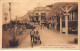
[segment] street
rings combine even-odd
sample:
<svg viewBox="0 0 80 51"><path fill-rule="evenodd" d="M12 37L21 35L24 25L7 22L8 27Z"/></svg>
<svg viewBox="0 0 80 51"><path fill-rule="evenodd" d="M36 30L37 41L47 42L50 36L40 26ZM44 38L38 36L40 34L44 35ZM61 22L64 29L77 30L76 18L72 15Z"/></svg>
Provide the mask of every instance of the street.
<svg viewBox="0 0 80 51"><path fill-rule="evenodd" d="M61 45L66 44L73 44L74 37L75 38L78 36L76 35L70 35L70 33L68 37L65 36L65 34L61 34L55 30L53 29L54 30L50 29L47 29L45 26L44 29L39 28L38 30L40 35L41 43L42 41L41 45L36 45L38 46L33 45L33 49L35 47L39 47L39 48L45 45L56 45L63 44ZM27 36L17 48L30 48L31 46L31 41L30 36L31 35ZM71 41L72 43L70 43Z"/></svg>
<svg viewBox="0 0 80 51"><path fill-rule="evenodd" d="M2 48L27 48L25 49L30 48L34 48L32 49L37 48L35 49L40 48L69 48L71 47L75 49L77 46L78 48L79 42L78 38L79 40L78 19L78 2L58 2L50 1L52 2L48 1L44 2L40 1L39 2L31 1L29 2L4 2L2 6L2 10L3 8L2 13L3 11L2 16Z"/></svg>

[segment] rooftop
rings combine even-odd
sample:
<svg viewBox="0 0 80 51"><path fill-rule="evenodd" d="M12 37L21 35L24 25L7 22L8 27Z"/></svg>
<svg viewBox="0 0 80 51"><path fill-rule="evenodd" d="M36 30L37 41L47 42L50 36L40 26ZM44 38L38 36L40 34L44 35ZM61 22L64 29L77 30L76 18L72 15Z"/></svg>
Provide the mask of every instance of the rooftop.
<svg viewBox="0 0 80 51"><path fill-rule="evenodd" d="M51 10L47 7L38 7L34 8L34 11L41 10Z"/></svg>
<svg viewBox="0 0 80 51"><path fill-rule="evenodd" d="M67 8L69 11L70 12L76 10L78 10L78 3L76 2L57 2L59 3L54 3L53 6L50 11L47 17L54 16L52 15L56 16L56 13L62 14L61 13L66 12L65 8L66 10L66 5L67 7ZM61 11L62 12L60 12L60 11Z"/></svg>

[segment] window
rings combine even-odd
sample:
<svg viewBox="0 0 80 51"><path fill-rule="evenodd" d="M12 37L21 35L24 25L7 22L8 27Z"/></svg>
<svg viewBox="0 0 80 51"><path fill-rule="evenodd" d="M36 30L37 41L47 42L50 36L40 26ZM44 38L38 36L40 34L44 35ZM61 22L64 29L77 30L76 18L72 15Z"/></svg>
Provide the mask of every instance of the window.
<svg viewBox="0 0 80 51"><path fill-rule="evenodd" d="M62 20L65 21L65 16L64 17L63 15Z"/></svg>
<svg viewBox="0 0 80 51"><path fill-rule="evenodd" d="M46 13L41 13L42 16L46 16Z"/></svg>
<svg viewBox="0 0 80 51"><path fill-rule="evenodd" d="M46 13L41 13L41 20L46 20Z"/></svg>
<svg viewBox="0 0 80 51"><path fill-rule="evenodd" d="M39 13L36 13L36 15L39 15Z"/></svg>

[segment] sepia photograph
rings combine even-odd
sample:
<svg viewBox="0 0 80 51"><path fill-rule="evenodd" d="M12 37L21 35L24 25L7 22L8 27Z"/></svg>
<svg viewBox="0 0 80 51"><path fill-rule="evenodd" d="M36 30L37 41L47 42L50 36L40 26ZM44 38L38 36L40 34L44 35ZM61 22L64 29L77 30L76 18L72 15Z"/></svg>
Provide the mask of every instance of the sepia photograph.
<svg viewBox="0 0 80 51"><path fill-rule="evenodd" d="M70 48L68 47L67 47L69 44L71 49L71 46L73 46L77 47L78 45L78 2L40 2L42 1L37 2L33 1L35 2L3 2L2 5L2 48L58 48L58 46L63 45L65 48ZM59 47L62 48L64 47Z"/></svg>

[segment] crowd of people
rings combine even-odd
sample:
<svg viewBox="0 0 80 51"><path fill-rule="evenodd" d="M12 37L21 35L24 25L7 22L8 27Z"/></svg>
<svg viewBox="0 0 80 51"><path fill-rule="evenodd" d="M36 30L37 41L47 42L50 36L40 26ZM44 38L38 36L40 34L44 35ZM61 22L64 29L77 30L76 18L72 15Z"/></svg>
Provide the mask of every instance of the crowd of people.
<svg viewBox="0 0 80 51"><path fill-rule="evenodd" d="M30 32L31 42L35 42L33 41L38 40L39 42L40 38L40 37L38 29L32 29Z"/></svg>

